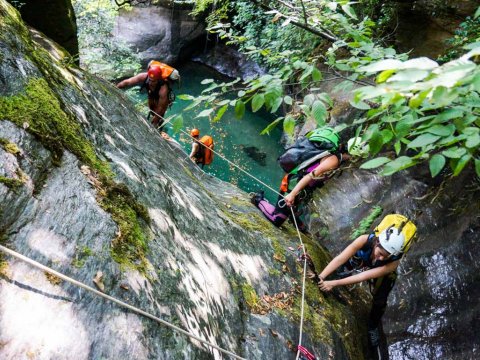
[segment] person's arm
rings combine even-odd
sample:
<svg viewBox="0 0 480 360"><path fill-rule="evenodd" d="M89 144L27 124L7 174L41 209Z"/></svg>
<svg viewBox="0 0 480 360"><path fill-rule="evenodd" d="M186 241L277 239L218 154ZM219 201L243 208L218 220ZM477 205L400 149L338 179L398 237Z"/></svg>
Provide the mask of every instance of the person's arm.
<svg viewBox="0 0 480 360"><path fill-rule="evenodd" d="M339 267L345 263L358 251L365 245L368 240L368 235L361 235L344 249L342 252L333 259L330 262L323 270L319 275L322 280L329 276L332 273Z"/></svg>
<svg viewBox="0 0 480 360"><path fill-rule="evenodd" d="M126 79L122 81L117 84L117 88L121 88L130 87L136 85L142 84L147 78L148 74L145 72L146 73L141 73L137 75L130 78Z"/></svg>
<svg viewBox="0 0 480 360"><path fill-rule="evenodd" d="M332 291L333 287L353 284L372 279L380 277L395 271L398 266L400 261L396 260L383 266L376 268L371 269L357 274L343 279L328 281L320 280L319 286L322 291Z"/></svg>
<svg viewBox="0 0 480 360"><path fill-rule="evenodd" d="M194 161L194 156L198 151L200 145L197 143L195 141L192 145L192 149L190 154L189 156L192 161Z"/></svg>
<svg viewBox="0 0 480 360"><path fill-rule="evenodd" d="M339 165L339 161L335 155L328 155L330 156L323 158L318 167L311 173L303 177L289 194L285 196L285 203L289 206L293 206L295 199L299 192L303 190L313 178L311 177L317 177L329 171L336 169Z"/></svg>

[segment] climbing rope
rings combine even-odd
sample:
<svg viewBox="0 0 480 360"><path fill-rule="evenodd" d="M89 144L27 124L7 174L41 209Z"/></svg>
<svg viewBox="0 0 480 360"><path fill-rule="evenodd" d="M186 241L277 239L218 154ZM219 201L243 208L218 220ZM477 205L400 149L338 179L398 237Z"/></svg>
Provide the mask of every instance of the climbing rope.
<svg viewBox="0 0 480 360"><path fill-rule="evenodd" d="M300 327L299 332L299 338L298 345L301 346L302 344L303 331L304 315L305 291L306 281L307 263L307 259L305 247L300 232L294 212L293 207L289 207L291 211L293 220L302 249L304 261L303 268L302 288L301 297ZM272 191L276 194L282 196L284 201L284 195L280 193L268 185L245 170L228 159L226 157L210 148L211 151L226 161L230 164ZM156 115L161 118L165 122L162 124L162 128L169 123L173 118L167 121L160 115L152 110L152 112ZM192 139L197 140L187 132L181 129L178 129L183 133ZM301 353L299 349L297 349L296 360L298 360ZM204 143L198 142L201 146L207 147Z"/></svg>
<svg viewBox="0 0 480 360"><path fill-rule="evenodd" d="M246 360L246 359L205 340L177 326L170 323L169 322L126 303L111 296L97 290L85 284L67 276L39 263L0 244L0 250L35 267L40 269L86 290L139 314L151 319L180 333L186 336L194 339L204 344L236 359Z"/></svg>

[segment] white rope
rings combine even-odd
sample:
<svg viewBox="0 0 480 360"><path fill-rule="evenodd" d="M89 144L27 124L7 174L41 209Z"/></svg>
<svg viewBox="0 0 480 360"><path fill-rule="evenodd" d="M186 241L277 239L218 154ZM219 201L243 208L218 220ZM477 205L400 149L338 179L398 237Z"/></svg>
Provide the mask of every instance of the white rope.
<svg viewBox="0 0 480 360"><path fill-rule="evenodd" d="M307 265L307 258L304 244L302 239L294 212L293 207L290 207L293 219L302 248L304 260L303 274L302 285L301 305L300 322L299 336L298 345L302 345L303 330L304 314L305 292L306 277ZM300 350L297 350L296 360L298 360L300 355Z"/></svg>
<svg viewBox="0 0 480 360"><path fill-rule="evenodd" d="M138 308L128 304L93 288L41 264L25 256L5 247L0 244L0 250L31 265L62 279L97 295L128 309L136 313L140 314L174 330L184 335L194 339L200 342L236 359L246 360L246 359L207 341L176 326L160 318L150 314Z"/></svg>

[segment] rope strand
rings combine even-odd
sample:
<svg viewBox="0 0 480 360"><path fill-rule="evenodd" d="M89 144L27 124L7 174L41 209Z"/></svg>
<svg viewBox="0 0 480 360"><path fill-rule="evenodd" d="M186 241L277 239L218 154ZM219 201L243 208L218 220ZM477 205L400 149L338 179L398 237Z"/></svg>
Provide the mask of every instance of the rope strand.
<svg viewBox="0 0 480 360"><path fill-rule="evenodd" d="M113 302L134 312L140 314L174 330L184 335L194 339L204 344L236 359L247 360L231 352L198 337L177 326L170 323L169 322L126 303L111 296L97 290L85 284L54 270L27 257L10 249L0 245L0 250L35 267L73 284L97 295L103 298Z"/></svg>

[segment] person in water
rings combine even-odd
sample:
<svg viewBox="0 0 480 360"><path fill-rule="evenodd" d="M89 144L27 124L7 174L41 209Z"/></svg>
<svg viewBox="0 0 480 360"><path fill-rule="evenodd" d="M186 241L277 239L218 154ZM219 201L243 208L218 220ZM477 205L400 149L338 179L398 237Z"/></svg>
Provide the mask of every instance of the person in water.
<svg viewBox="0 0 480 360"><path fill-rule="evenodd" d="M388 296L393 288L397 277L396 270L403 255L407 252L416 233L416 226L403 215L391 214L386 216L375 230L370 234L361 235L348 246L328 264L318 276L320 291L329 292L335 287L349 285L367 281L371 282L371 291L373 296L371 309L368 321L368 341L376 359L382 359L382 353L379 348L380 342L380 329L381 319L386 309ZM337 270L335 279L327 280L327 278Z"/></svg>
<svg viewBox="0 0 480 360"><path fill-rule="evenodd" d="M165 64L155 61L150 61L146 71L124 80L117 84L117 88L126 88L142 84L141 91L144 87L147 91L148 97L148 105L151 111L148 117L152 116L151 123L162 131L164 120L164 116L168 107L171 105L175 98L171 86L173 81L176 81L180 79L179 71Z"/></svg>

